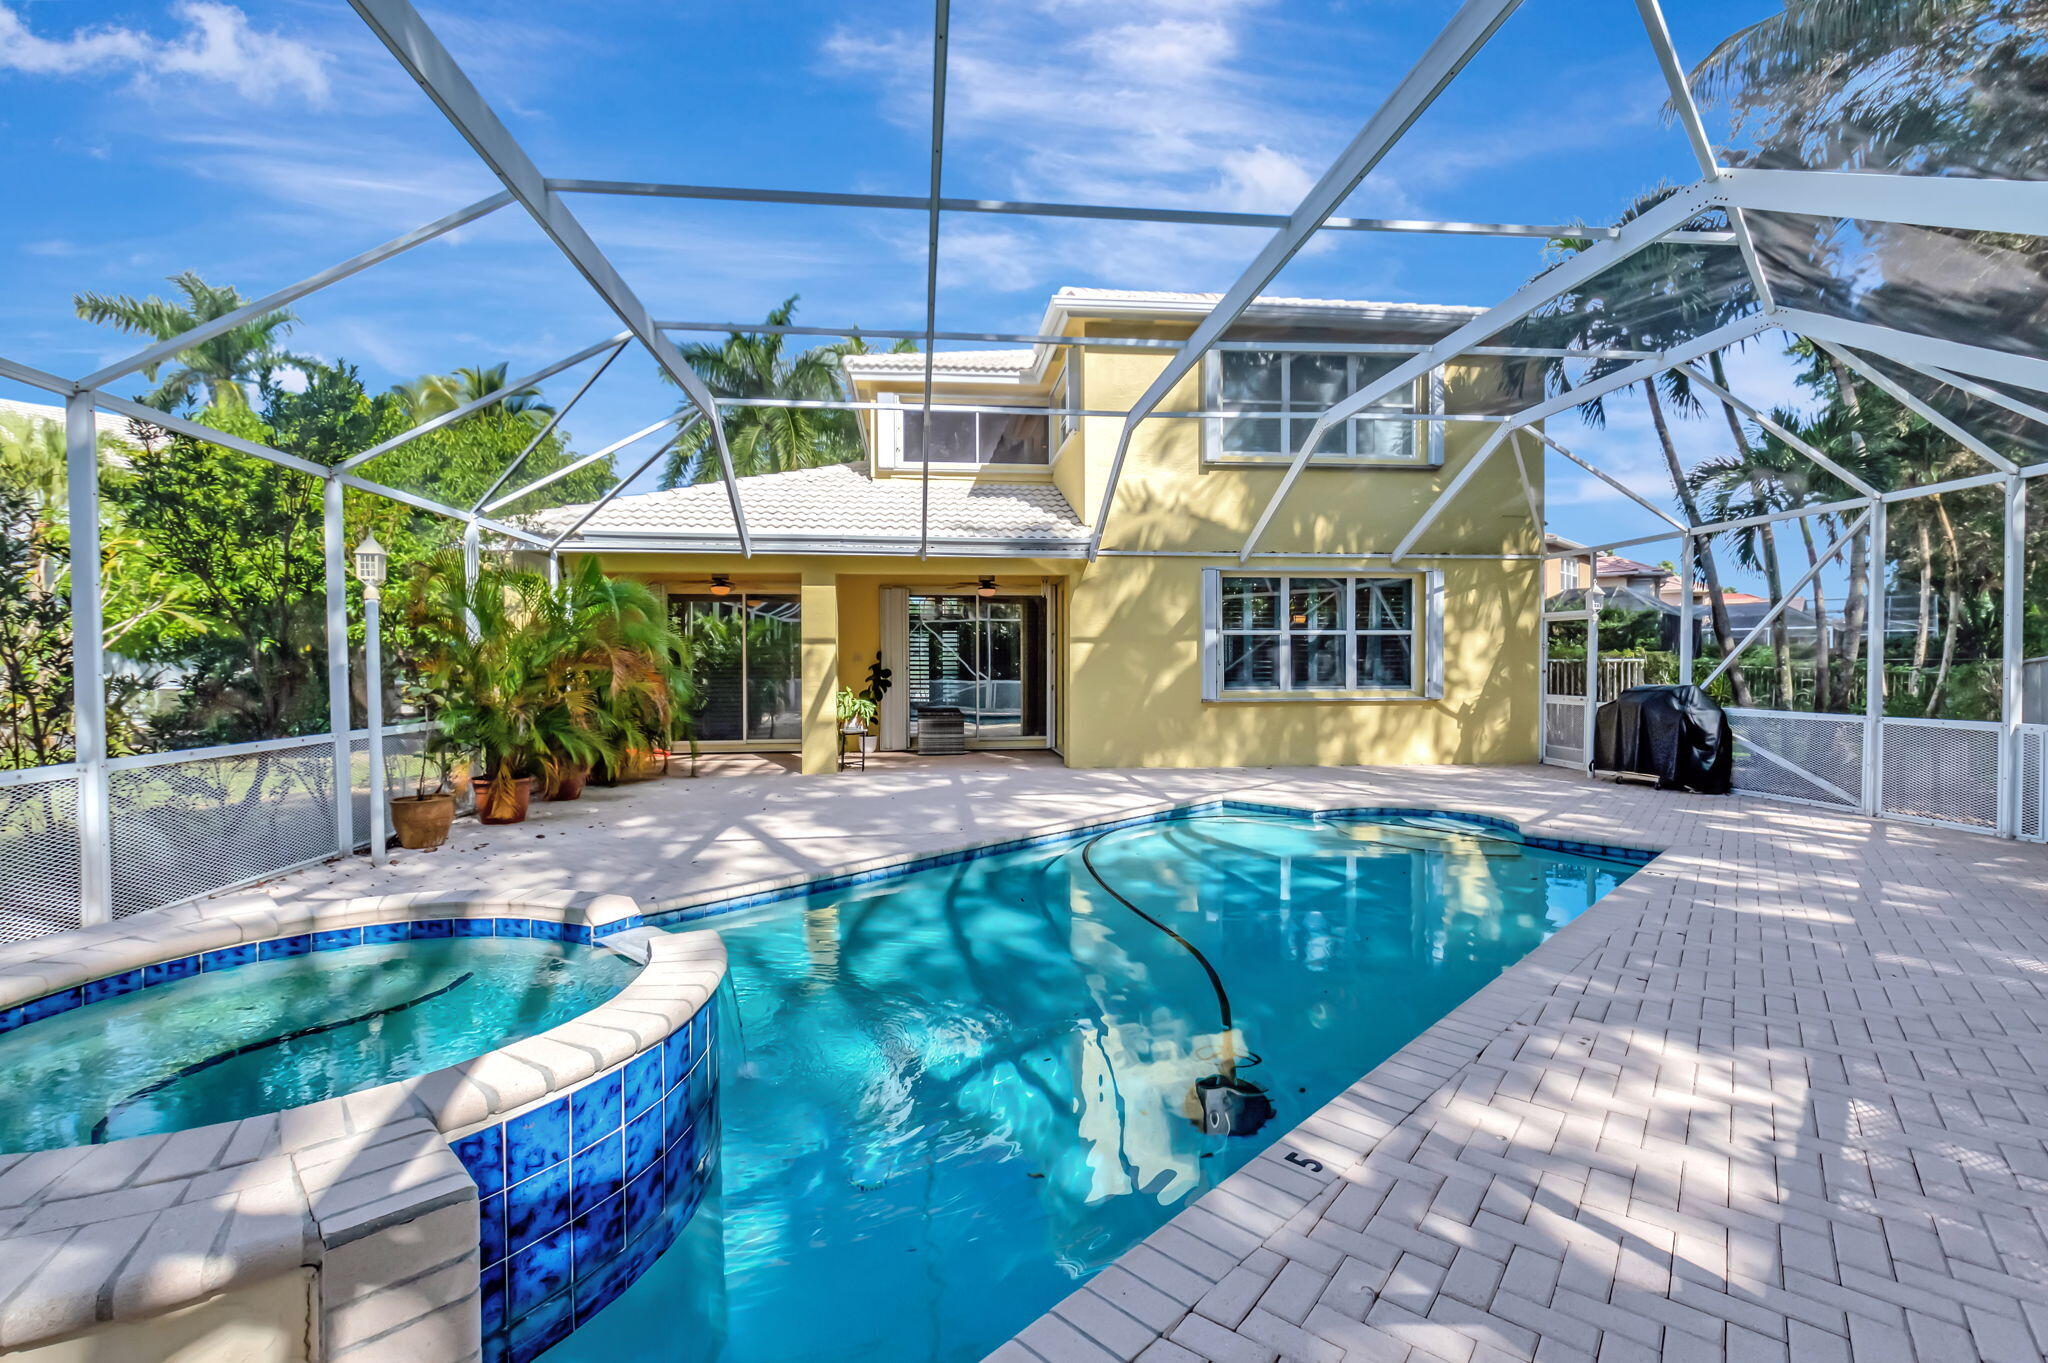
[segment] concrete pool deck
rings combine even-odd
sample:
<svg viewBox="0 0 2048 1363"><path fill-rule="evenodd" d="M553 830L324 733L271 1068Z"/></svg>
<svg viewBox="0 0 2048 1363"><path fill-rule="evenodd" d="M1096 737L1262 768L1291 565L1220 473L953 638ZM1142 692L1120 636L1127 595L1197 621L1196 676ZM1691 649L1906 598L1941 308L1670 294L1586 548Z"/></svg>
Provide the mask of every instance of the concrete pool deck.
<svg viewBox="0 0 2048 1363"><path fill-rule="evenodd" d="M653 908L1220 795L1314 808L1389 803L1493 813L1547 836L1666 849L1657 861L998 1351L1005 1363L1422 1360L1695 1358L2033 1360L2048 1344L2048 848L1765 802L1662 794L1536 767L1072 772L1043 757L989 754L970 759L892 760L834 778L740 775L603 790L511 829L461 825L449 847L373 870L362 860L303 871L264 888L279 900L433 891L625 893Z"/></svg>

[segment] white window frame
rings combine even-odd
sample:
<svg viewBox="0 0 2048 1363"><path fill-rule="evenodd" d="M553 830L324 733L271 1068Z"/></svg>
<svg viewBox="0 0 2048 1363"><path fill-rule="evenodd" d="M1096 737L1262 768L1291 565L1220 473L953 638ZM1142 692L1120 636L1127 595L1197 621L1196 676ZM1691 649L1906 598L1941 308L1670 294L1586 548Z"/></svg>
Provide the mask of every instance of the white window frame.
<svg viewBox="0 0 2048 1363"><path fill-rule="evenodd" d="M911 408L922 408L922 398L887 392L878 397L883 406L876 414L882 468L918 470L922 464L906 447L906 415ZM933 472L979 473L984 470L1048 470L1056 452L1052 444L1053 425L1057 415L1049 406L1046 410L1048 440L1045 459L1039 462L1001 463L934 461L930 466ZM960 407L1033 407L1035 403L1013 394L948 394L946 402L934 401L931 409L936 413ZM1012 414L975 413L978 450L978 425L984 418L1001 420Z"/></svg>
<svg viewBox="0 0 2048 1363"><path fill-rule="evenodd" d="M1445 592L1442 570L1428 570L1420 573L1364 570L1333 571L1314 567L1262 568L1204 568L1201 585L1203 689L1204 702L1227 703L1438 700L1444 696L1444 622ZM1276 631L1226 631L1222 626L1221 580L1226 576L1276 579L1283 613L1291 579L1333 579L1345 582L1345 676L1355 678L1359 635L1400 634L1411 636L1412 683L1404 688L1350 686L1298 692L1285 687L1293 653L1284 642L1291 633L1284 620ZM1223 682L1223 642L1227 633L1280 634L1280 686L1265 690L1225 689ZM1356 583L1403 578L1413 583L1419 616L1407 631L1355 629Z"/></svg>
<svg viewBox="0 0 2048 1363"><path fill-rule="evenodd" d="M1568 558L1558 560L1560 568L1560 591L1576 590L1582 586L1581 576L1584 566L1581 560Z"/></svg>
<svg viewBox="0 0 2048 1363"><path fill-rule="evenodd" d="M1082 396L1082 377L1080 367L1071 351L1062 362L1059 376L1052 384L1048 405L1055 414L1052 430L1051 459L1056 461L1067 440L1079 432L1082 423L1079 413L1085 406Z"/></svg>
<svg viewBox="0 0 2048 1363"><path fill-rule="evenodd" d="M1357 425L1361 417L1345 422L1345 452L1319 452L1308 461L1313 466L1424 469L1440 468L1445 461L1445 423L1441 421L1414 421L1405 424L1420 428L1414 440L1414 455L1400 457L1356 454ZM1234 418L1210 417L1203 419L1203 462L1216 465L1289 463L1295 451L1232 451L1224 447L1224 425ZM1374 406L1435 415L1446 412L1447 387L1441 367L1415 379L1408 399L1384 401ZM1286 420L1321 414L1321 406L1299 407L1290 406L1293 359L1306 355L1331 355L1333 351L1289 350L1279 344L1266 349L1283 357L1281 407L1272 413L1242 419ZM1212 350L1203 356L1203 410L1210 411L1231 410L1222 393L1223 353ZM1356 379L1357 364L1382 357L1347 353L1351 386L1363 386L1364 380Z"/></svg>

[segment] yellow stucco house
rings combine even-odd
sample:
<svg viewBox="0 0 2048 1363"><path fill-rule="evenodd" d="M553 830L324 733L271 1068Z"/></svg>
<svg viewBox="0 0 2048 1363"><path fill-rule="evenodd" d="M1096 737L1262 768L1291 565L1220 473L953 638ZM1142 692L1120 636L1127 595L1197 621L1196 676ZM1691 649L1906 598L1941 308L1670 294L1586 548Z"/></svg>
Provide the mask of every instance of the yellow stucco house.
<svg viewBox="0 0 2048 1363"><path fill-rule="evenodd" d="M880 711L881 748L915 748L925 706L959 707L969 747L1048 747L1073 766L1515 763L1536 760L1541 534L1508 451L1481 470L1410 556L1394 564L1389 552L1485 437L1484 416L1503 410L1495 362L1461 362L1328 437L1247 563L1237 554L1308 422L1332 401L1473 316L1476 308L1263 298L1161 407L1134 438L1095 555L1088 553L1125 410L1135 402L1216 296L1065 288L1052 297L1039 333L1092 343L938 353L931 433L921 428L922 355L866 355L845 360L867 441L866 462L740 480L754 556L740 556L725 488L715 483L621 497L597 512L563 548L655 585L680 617L713 619L699 670L710 700L698 723L703 747L802 752L806 772L836 767L835 690L863 688L877 656L894 676ZM570 507L544 518L565 526L587 509Z"/></svg>

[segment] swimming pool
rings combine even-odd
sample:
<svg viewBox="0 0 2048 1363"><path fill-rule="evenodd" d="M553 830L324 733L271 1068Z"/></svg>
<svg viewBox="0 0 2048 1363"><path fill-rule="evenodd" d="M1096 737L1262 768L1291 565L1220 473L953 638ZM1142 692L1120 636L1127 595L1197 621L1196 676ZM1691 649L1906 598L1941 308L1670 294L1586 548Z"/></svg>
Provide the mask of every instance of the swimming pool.
<svg viewBox="0 0 2048 1363"><path fill-rule="evenodd" d="M1637 864L1529 845L1510 832L1429 819L1313 820L1293 815L1208 812L997 853L714 919L728 951L720 1190L649 1274L547 1355L551 1363L675 1360L972 1363L1403 1045L1629 876ZM1205 1136L1190 1119L1191 1090L1233 1055L1251 1061L1241 1072L1269 1088L1277 1113L1261 1135ZM1226 1038L1202 958L1212 963L1233 1011L1236 1035Z"/></svg>
<svg viewBox="0 0 2048 1363"><path fill-rule="evenodd" d="M86 986L87 1004L24 1024L0 1036L0 1152L34 1151L168 1132L282 1110L437 1070L563 1023L614 996L634 978L640 967L608 949L534 937L456 936L406 938L407 925L396 925L399 939L314 951L311 937L291 938L296 954L265 959L258 944L194 958L183 977L159 978L160 966L133 972L132 991L113 994L108 981Z"/></svg>

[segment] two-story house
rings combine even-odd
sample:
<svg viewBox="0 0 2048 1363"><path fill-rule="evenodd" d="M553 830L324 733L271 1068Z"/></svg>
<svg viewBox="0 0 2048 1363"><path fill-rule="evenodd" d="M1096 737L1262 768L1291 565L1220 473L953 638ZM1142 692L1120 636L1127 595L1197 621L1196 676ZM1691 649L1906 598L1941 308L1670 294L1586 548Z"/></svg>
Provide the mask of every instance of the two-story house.
<svg viewBox="0 0 2048 1363"><path fill-rule="evenodd" d="M740 479L753 556L740 556L726 489L716 482L614 499L563 546L658 586L679 616L700 621L699 676L711 698L697 725L704 746L801 751L807 772L836 766L835 689L862 689L877 657L894 675L881 707L880 747L913 747L922 706L959 706L970 747L1048 747L1081 767L1525 762L1535 759L1541 537L1512 454L1504 450L1474 478L1406 559L1390 552L1516 400L1503 398L1498 362L1479 359L1432 374L1327 438L1247 561L1239 553L1296 443L1326 406L1474 315L1468 307L1263 298L1135 433L1094 554L1089 553L1123 419L1216 296L1067 288L1052 297L1039 334L1076 343L937 354L930 433L922 428L923 355L874 353L844 361L868 446L866 462ZM565 526L584 510L566 507L542 519Z"/></svg>

